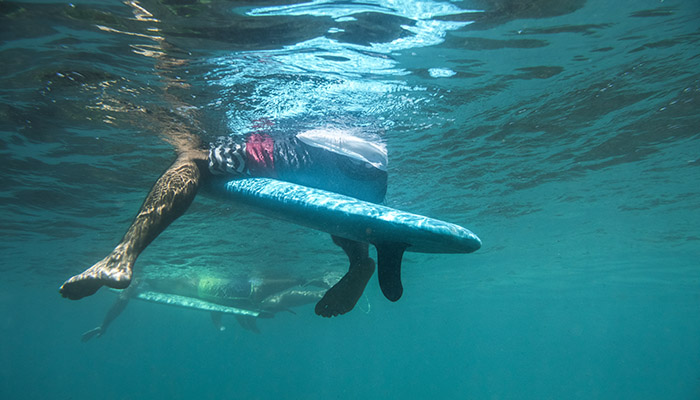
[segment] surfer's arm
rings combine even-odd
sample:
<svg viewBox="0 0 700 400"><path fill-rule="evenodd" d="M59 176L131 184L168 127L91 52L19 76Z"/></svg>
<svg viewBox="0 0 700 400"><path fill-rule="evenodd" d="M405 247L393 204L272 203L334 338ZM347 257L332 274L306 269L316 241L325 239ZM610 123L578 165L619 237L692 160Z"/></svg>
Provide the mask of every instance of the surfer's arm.
<svg viewBox="0 0 700 400"><path fill-rule="evenodd" d="M95 337L100 337L105 333L108 327L125 309L137 285L132 285L132 286L122 291L119 295L117 299L107 312L101 324L101 325L86 332L82 336L81 341L86 342Z"/></svg>

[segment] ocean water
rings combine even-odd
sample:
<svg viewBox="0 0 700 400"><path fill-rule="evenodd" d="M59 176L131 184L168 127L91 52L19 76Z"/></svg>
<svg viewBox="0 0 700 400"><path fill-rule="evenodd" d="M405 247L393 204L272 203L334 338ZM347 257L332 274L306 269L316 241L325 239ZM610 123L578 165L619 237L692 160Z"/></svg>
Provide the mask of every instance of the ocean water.
<svg viewBox="0 0 700 400"><path fill-rule="evenodd" d="M665 0L472 0L262 1L176 0L39 2L0 1L0 336L0 399L699 399L700 392L700 2ZM116 297L109 289L75 302L58 295L60 283L104 257L120 239L150 187L174 159L172 147L161 139L164 131L188 130L207 140L273 126L279 129L329 125L357 128L380 135L390 151L387 205L465 225L483 239L483 249L468 255L406 254L403 269L404 295L396 304L384 299L374 277L354 311L331 320L316 316L310 304L259 322L260 335L244 330L225 316L226 331L215 330L206 312L133 301L102 337L82 344L81 334L99 324ZM309 278L346 269L342 253L324 234L239 210L233 205L203 195L138 258L137 274L154 277L205 273L213 275L271 273Z"/></svg>

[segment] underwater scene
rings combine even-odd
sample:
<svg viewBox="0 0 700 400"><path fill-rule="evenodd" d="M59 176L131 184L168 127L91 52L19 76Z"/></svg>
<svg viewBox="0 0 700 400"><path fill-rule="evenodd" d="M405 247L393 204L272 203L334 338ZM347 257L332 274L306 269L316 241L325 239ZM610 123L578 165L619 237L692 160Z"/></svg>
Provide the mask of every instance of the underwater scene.
<svg viewBox="0 0 700 400"><path fill-rule="evenodd" d="M568 399L700 399L700 2L675 0L245 0L0 1L0 342L0 399ZM474 234L458 252L447 238L429 239L411 229L387 231L379 238L340 237L352 223L306 208L298 219L274 202L264 210L209 189L207 183L250 176L270 177L337 192L372 203L462 226ZM379 231L359 224L358 235ZM308 175L296 174L304 164L313 166Z"/></svg>

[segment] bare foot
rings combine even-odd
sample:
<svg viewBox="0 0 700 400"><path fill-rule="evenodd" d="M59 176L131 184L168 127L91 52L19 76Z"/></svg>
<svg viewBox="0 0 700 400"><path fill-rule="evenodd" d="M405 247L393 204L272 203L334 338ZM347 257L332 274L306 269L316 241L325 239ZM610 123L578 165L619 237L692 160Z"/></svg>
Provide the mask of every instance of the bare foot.
<svg viewBox="0 0 700 400"><path fill-rule="evenodd" d="M315 308L316 314L325 317L331 317L344 314L352 310L363 293L365 288L375 269L375 263L371 258L367 258L363 261L352 265L347 273L343 278L327 291L323 298L318 302Z"/></svg>
<svg viewBox="0 0 700 400"><path fill-rule="evenodd" d="M121 289L128 287L131 281L133 261L121 253L116 251L114 252L82 273L72 277L65 282L61 287L59 291L63 297L75 300L94 294L99 288L105 285L112 288Z"/></svg>

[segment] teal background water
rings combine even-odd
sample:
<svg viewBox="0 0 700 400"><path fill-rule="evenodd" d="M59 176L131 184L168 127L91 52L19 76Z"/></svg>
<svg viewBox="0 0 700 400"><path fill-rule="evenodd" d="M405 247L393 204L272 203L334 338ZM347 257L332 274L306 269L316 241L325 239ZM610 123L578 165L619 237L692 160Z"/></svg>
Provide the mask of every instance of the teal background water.
<svg viewBox="0 0 700 400"><path fill-rule="evenodd" d="M0 397L6 399L283 398L316 399L463 399L700 399L700 34L700 5L695 1L496 1L238 2L0 2L0 269ZM337 124L380 131L390 152L388 205L465 225L482 237L484 248L471 255L406 254L404 265L404 297L395 304L384 299L374 278L356 310L331 321L315 316L311 306L258 322L263 334L255 335L225 318L226 331L215 331L207 314L134 301L101 338L82 344L79 335L98 324L116 296L107 290L77 302L62 299L56 291L63 281L105 256L119 240L152 183L173 159L172 148L158 137L164 129L192 129L205 139L253 130L260 125L310 124ZM199 195L192 207L147 249L137 263L138 273L151 276L205 272L214 275L263 271L310 277L346 268L341 254L326 235L236 210L235 206Z"/></svg>

